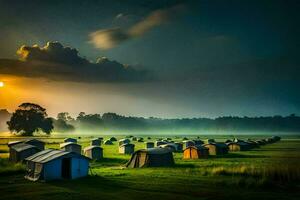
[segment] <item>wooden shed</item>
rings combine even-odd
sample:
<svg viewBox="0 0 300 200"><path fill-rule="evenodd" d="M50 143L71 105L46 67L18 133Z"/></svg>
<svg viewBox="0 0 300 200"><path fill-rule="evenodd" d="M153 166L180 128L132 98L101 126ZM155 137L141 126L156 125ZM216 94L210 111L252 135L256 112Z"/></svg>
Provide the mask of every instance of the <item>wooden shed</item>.
<svg viewBox="0 0 300 200"><path fill-rule="evenodd" d="M24 143L20 143L18 144L17 144L10 146L9 159L12 162L18 162L22 161L28 157L42 150L37 147L29 144Z"/></svg>
<svg viewBox="0 0 300 200"><path fill-rule="evenodd" d="M228 148L226 144L224 143L210 143L208 144L204 144L203 146L209 149L209 155L220 155L227 154L228 152Z"/></svg>
<svg viewBox="0 0 300 200"><path fill-rule="evenodd" d="M231 142L233 143L229 143L227 144L229 151L246 151L251 149L251 147L248 143L242 142Z"/></svg>
<svg viewBox="0 0 300 200"><path fill-rule="evenodd" d="M84 149L84 155L89 158L93 160L101 160L103 157L103 148L102 148L99 146L89 146L85 148Z"/></svg>
<svg viewBox="0 0 300 200"><path fill-rule="evenodd" d="M131 144L127 143L129 144L124 144L120 146L119 147L119 153L122 154L131 154L135 151L134 150L135 145L133 144Z"/></svg>
<svg viewBox="0 0 300 200"><path fill-rule="evenodd" d="M81 154L81 145L80 145L76 143L70 142L66 142L68 143L64 143L60 144L60 148L65 151L72 152L76 153Z"/></svg>
<svg viewBox="0 0 300 200"><path fill-rule="evenodd" d="M131 142L130 139L126 138L124 139L122 139L118 141L119 145L120 146L124 144L129 144Z"/></svg>
<svg viewBox="0 0 300 200"><path fill-rule="evenodd" d="M29 180L35 181L40 180L47 181L59 179L74 179L86 176L88 175L89 163L89 158L73 152L69 152L65 151L50 149L45 150L37 153L25 159L26 161L26 174L25 178Z"/></svg>
<svg viewBox="0 0 300 200"><path fill-rule="evenodd" d="M200 145L196 146L194 146L186 147L188 148L184 149L183 156L184 159L194 159L207 158L209 154L209 149Z"/></svg>

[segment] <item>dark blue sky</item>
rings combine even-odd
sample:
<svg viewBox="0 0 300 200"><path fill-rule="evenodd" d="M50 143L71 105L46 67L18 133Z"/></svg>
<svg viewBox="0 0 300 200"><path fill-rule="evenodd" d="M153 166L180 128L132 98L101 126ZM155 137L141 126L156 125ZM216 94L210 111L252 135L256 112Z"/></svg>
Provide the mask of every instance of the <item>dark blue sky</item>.
<svg viewBox="0 0 300 200"><path fill-rule="evenodd" d="M125 114L168 116L189 116L248 115L266 115L299 113L300 109L299 79L300 75L298 50L299 46L299 16L300 2L295 0L243 1L234 0L164 1L123 1L119 0L108 1L10 1L0 0L0 58L17 59L16 50L23 45L31 46L37 43L41 48L49 41L57 41L63 45L72 47L77 49L80 56L94 62L98 58L103 56L123 64L129 65L139 70L147 70L156 78L149 82L133 82L129 89L126 83L115 83L112 87L117 88L116 93L139 99L147 99L153 107L167 102L166 110L157 112L152 108L151 112L134 106L134 112L120 110ZM95 44L91 40L91 34L100 31L108 31L112 28L119 28L117 33L114 29L114 42L118 41L117 45L109 48L95 48ZM153 23L151 16L157 14L161 9L165 13L146 30L133 36L128 33L140 23L149 24ZM183 6L184 10L172 9L177 5ZM12 72L3 71L7 74L16 75ZM42 78L50 78L43 73ZM64 80L54 80L58 82Z"/></svg>

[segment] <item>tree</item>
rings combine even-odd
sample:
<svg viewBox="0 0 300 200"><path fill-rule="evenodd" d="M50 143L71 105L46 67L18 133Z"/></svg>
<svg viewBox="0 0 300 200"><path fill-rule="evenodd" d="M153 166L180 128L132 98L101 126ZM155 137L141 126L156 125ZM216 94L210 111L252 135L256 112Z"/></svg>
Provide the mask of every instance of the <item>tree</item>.
<svg viewBox="0 0 300 200"><path fill-rule="evenodd" d="M68 114L70 113L64 112L60 112L62 113L58 113L57 117L57 121L56 119L52 119L54 127L54 130L58 132L67 132L74 131L75 129L75 127L69 122L74 123L74 119Z"/></svg>
<svg viewBox="0 0 300 200"><path fill-rule="evenodd" d="M9 130L12 132L15 132L23 136L31 136L34 134L33 133L41 131L47 133L45 134L50 134L53 129L53 124L52 119L47 117L46 109L36 104L30 103L22 103L18 108L12 115L10 119L11 120L7 122Z"/></svg>

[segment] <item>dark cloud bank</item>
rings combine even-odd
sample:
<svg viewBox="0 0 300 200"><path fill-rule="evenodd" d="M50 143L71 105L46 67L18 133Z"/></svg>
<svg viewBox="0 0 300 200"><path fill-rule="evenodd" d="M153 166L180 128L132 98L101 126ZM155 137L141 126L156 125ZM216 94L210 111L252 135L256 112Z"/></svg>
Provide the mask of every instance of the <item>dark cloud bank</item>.
<svg viewBox="0 0 300 200"><path fill-rule="evenodd" d="M52 80L72 81L79 82L125 82L146 81L151 79L149 72L143 70L139 70L129 66L120 63L116 61L112 61L105 57L98 58L95 64L84 58L80 57L77 50L69 47L64 47L60 42L48 42L43 48L36 45L32 46L23 46L16 52L20 56L20 60L8 59L0 59L0 74L6 74L26 77L45 78Z"/></svg>

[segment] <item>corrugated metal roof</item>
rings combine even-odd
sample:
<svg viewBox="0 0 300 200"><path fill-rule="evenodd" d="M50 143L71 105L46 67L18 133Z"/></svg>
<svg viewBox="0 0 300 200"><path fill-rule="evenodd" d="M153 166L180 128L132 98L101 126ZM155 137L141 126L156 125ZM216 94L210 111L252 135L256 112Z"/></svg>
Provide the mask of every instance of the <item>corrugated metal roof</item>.
<svg viewBox="0 0 300 200"><path fill-rule="evenodd" d="M46 150L39 152L25 159L25 160L40 163L46 163L55 159L59 158L63 156L63 157L67 156L74 157L80 157L85 159L89 159L88 158L79 154L76 154L76 153L59 150L51 149L46 149Z"/></svg>
<svg viewBox="0 0 300 200"><path fill-rule="evenodd" d="M17 144L24 143L21 141L11 141L10 143L9 141L7 145L9 146L9 147Z"/></svg>
<svg viewBox="0 0 300 200"><path fill-rule="evenodd" d="M60 148L62 148L69 145L80 146L79 144L72 142L64 142L66 143L62 143L60 144Z"/></svg>
<svg viewBox="0 0 300 200"><path fill-rule="evenodd" d="M20 143L20 144L13 145L11 148L18 152L20 152L28 149L35 148L37 149L37 147L29 144L24 143Z"/></svg>
<svg viewBox="0 0 300 200"><path fill-rule="evenodd" d="M85 147L84 150L85 151L97 148L100 148L102 151L103 148L99 146L87 146L89 147Z"/></svg>

